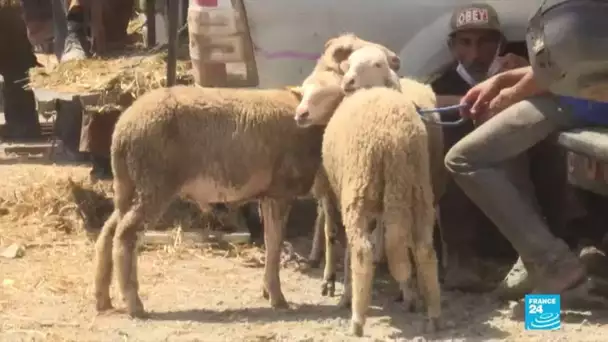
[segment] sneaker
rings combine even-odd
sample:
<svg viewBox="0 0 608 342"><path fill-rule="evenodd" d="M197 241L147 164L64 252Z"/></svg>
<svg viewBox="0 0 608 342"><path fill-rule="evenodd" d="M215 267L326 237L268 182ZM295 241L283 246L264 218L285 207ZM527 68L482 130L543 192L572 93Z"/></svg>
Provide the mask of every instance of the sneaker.
<svg viewBox="0 0 608 342"><path fill-rule="evenodd" d="M61 58L61 62L64 62L72 60L82 60L87 58L86 44L87 40L81 23L70 21L68 23L68 33L66 37L64 45L64 49Z"/></svg>
<svg viewBox="0 0 608 342"><path fill-rule="evenodd" d="M531 266L527 267L526 266L520 256L517 261L513 266L505 278L501 282L494 292L497 297L503 300L517 300L524 297L526 294L531 292L534 288L534 284L533 275L534 271Z"/></svg>
<svg viewBox="0 0 608 342"><path fill-rule="evenodd" d="M587 276L585 268L580 260L573 253L569 252L548 262L542 270L542 277L539 278L535 287L534 288L533 293L561 293L565 291L576 287L580 285L586 280Z"/></svg>

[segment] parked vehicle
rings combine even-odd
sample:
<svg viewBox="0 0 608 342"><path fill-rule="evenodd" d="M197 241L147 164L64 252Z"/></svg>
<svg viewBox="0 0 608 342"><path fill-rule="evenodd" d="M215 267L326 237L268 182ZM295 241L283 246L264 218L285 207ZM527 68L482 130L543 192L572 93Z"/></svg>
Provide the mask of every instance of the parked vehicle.
<svg viewBox="0 0 608 342"><path fill-rule="evenodd" d="M451 13L457 7L468 4L472 0L415 0L401 1L385 0L367 1L363 0L337 1L312 0L301 2L274 0L191 0L190 7L196 6L199 13L205 12L197 32L210 36L208 47L214 51L207 55L208 61L224 63L244 62L247 66L247 86L268 88L299 84L313 67L319 53L328 39L344 32L353 32L365 39L380 43L397 52L402 60L401 76L412 76L425 81L431 81L442 74L450 64L451 58L446 43L446 39ZM608 197L608 128L588 128L560 134L559 144L569 151L569 166L571 183L585 189ZM486 0L482 2L492 5L498 13L506 36L510 43L506 51L526 55L525 34L529 18L543 0Z"/></svg>

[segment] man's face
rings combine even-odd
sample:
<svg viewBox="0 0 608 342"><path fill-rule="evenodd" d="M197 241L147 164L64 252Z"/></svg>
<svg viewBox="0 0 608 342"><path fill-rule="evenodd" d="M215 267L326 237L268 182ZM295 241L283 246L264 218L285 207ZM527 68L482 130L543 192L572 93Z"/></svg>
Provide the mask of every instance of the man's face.
<svg viewBox="0 0 608 342"><path fill-rule="evenodd" d="M467 71L474 79L479 80L485 79L488 70L495 57L500 41L500 33L489 30L469 30L457 32L451 37L451 51L454 58L462 64Z"/></svg>

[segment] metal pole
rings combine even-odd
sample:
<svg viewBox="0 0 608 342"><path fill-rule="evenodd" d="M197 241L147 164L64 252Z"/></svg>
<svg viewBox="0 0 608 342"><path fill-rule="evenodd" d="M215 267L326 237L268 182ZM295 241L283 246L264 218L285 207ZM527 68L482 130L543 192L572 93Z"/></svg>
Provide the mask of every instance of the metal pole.
<svg viewBox="0 0 608 342"><path fill-rule="evenodd" d="M168 46L167 69L167 87L175 86L176 81L176 65L177 59L178 37L178 24L179 6L179 2L175 0L166 0L167 5L168 19Z"/></svg>
<svg viewBox="0 0 608 342"><path fill-rule="evenodd" d="M147 48L153 48L156 44L156 0L146 0L145 5L146 27L147 27L146 34L146 42Z"/></svg>

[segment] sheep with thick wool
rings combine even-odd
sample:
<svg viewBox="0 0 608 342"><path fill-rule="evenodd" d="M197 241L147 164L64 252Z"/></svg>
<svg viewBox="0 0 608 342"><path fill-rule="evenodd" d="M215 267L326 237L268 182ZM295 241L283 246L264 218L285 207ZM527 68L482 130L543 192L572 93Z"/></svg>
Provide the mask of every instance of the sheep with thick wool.
<svg viewBox="0 0 608 342"><path fill-rule="evenodd" d="M340 81L341 86L345 93L351 93L358 89L379 86L389 87L401 91L399 76L390 68L388 56L382 48L376 45L366 45L352 52L340 65L340 70L345 74ZM322 191L315 190L324 215L327 211L327 217L332 218L325 226L324 232L326 245L325 252L324 280L322 286L322 295L328 295L333 296L335 292L335 263L334 241L337 234L335 230L337 225L333 221L337 221L336 217L337 210L333 209L331 200L317 195ZM383 236L384 232L383 225L379 224L374 231L375 253L374 259L376 263L383 260L384 252ZM317 96L313 92L306 92L306 96L302 99L299 110L309 102L308 96ZM318 243L320 225L315 225L315 239ZM345 274L349 275L348 254L345 260ZM316 86L321 87L327 85L327 81L322 84L316 81ZM345 276L345 285L349 285L349 278ZM341 305L347 305L346 301L342 301ZM310 76L315 78L315 72ZM336 77L332 80L336 84ZM318 180L317 184L324 184ZM348 299L343 295L344 300ZM330 195L328 192L325 196Z"/></svg>
<svg viewBox="0 0 608 342"><path fill-rule="evenodd" d="M401 87L399 78L395 71L391 69L386 53L380 47L373 45L368 45L353 51L347 59L341 63L340 67L344 74L341 83L343 90L347 93L351 93L358 89L382 86L395 89L401 91Z"/></svg>
<svg viewBox="0 0 608 342"><path fill-rule="evenodd" d="M311 74L303 81L302 85L303 103L309 102L306 100L310 94L329 84L340 84L345 71L343 63L347 60L352 53L362 48L372 46L379 50L384 52L388 64L391 70L398 71L400 67L400 58L391 50L379 44L370 41L364 40L352 33L345 33L330 39L324 44L324 49L315 66ZM313 196L317 201L317 214L314 231L315 231L311 250L308 258L310 266L317 267L320 265L321 256L323 249L323 240L325 240L325 244L333 244L336 236L323 239L323 228L327 223L327 219L325 216L324 204L330 205L329 210L335 212L331 207L331 202L326 198L322 198L323 188L323 180L316 182L311 192ZM339 216L334 215L329 219L334 220L339 220ZM331 222L329 223L339 225L341 222Z"/></svg>
<svg viewBox="0 0 608 342"><path fill-rule="evenodd" d="M341 226L339 212L328 198L323 197L331 194L324 190L327 182L318 177L313 188L315 195L319 202L319 211L317 215L313 245L309 259L313 266L320 263L323 235L325 244L325 261L322 288L322 295L328 295L333 296L335 291L336 271L336 258L334 245L336 238L341 231L336 227ZM435 205L443 194L447 180L447 176L443 163L443 135L441 126L431 123L440 119L437 114L427 115L431 122L425 121L425 126L427 131L430 161L430 168ZM438 103L438 99L430 86L409 78L398 79L401 86L392 88L400 89L406 98L412 101L419 107L425 109L435 108ZM349 262L347 253L344 263L344 281L345 289L338 305L343 306L350 305L350 287ZM385 254L383 242L383 227L380 223L374 233L374 240L376 244L374 260L378 262L384 259ZM306 112L311 100L323 96L329 91L321 87L307 92L307 97L303 98L297 109L301 112ZM373 77L357 81L357 85L376 86L381 86L385 85L383 78ZM376 74L387 75L386 81L390 88L392 76L381 70L376 70ZM349 87L347 82L341 82L343 90ZM446 245L442 243L443 255L445 256ZM325 85L332 83L326 81ZM357 50L353 54L362 50Z"/></svg>
<svg viewBox="0 0 608 342"><path fill-rule="evenodd" d="M417 272L419 290L425 300L428 318L428 330L436 329L441 310L439 284L437 270L437 260L433 246L434 211L427 130L416 110L416 106L412 100L396 90L380 87L358 90L351 95L343 98L343 89L337 86L327 86L318 98L311 99L308 108L297 111L295 117L300 127L307 128L314 125L327 125L323 139L323 151L322 172L338 205L346 231L350 251L352 280L352 333L361 337L371 299L371 288L374 269L371 233L373 220L380 220L385 227L385 248L390 272L399 284L405 302L411 301L414 295L410 288L411 267L409 251L413 254ZM324 107L318 103L331 103L328 98L342 99L336 107Z"/></svg>
<svg viewBox="0 0 608 342"><path fill-rule="evenodd" d="M151 91L137 99L120 117L113 132L111 150L111 161L114 174L115 209L104 225L96 243L95 272L95 293L97 310L102 311L112 308L109 289L113 271L117 273L119 288L131 316L144 316L145 312L139 293L135 249L137 233L155 222L177 195L191 197L203 210L211 203L236 203L259 199L264 225L266 260L263 281L263 295L268 298L272 307L286 307L287 303L281 290L279 275L280 252L284 228L292 200L309 193L321 161L322 127L298 128L292 116L303 95L300 89L259 90L176 86ZM332 103L324 105L334 105L335 99L327 98Z"/></svg>
<svg viewBox="0 0 608 342"><path fill-rule="evenodd" d="M386 54L390 68L395 71L399 71L401 62L397 54L384 46L361 38L352 33L344 33L336 37L330 39L324 44L324 49L315 66L312 72L312 74L319 72L329 71L343 76L341 65L351 54L353 52L365 46L374 46L382 50Z"/></svg>

